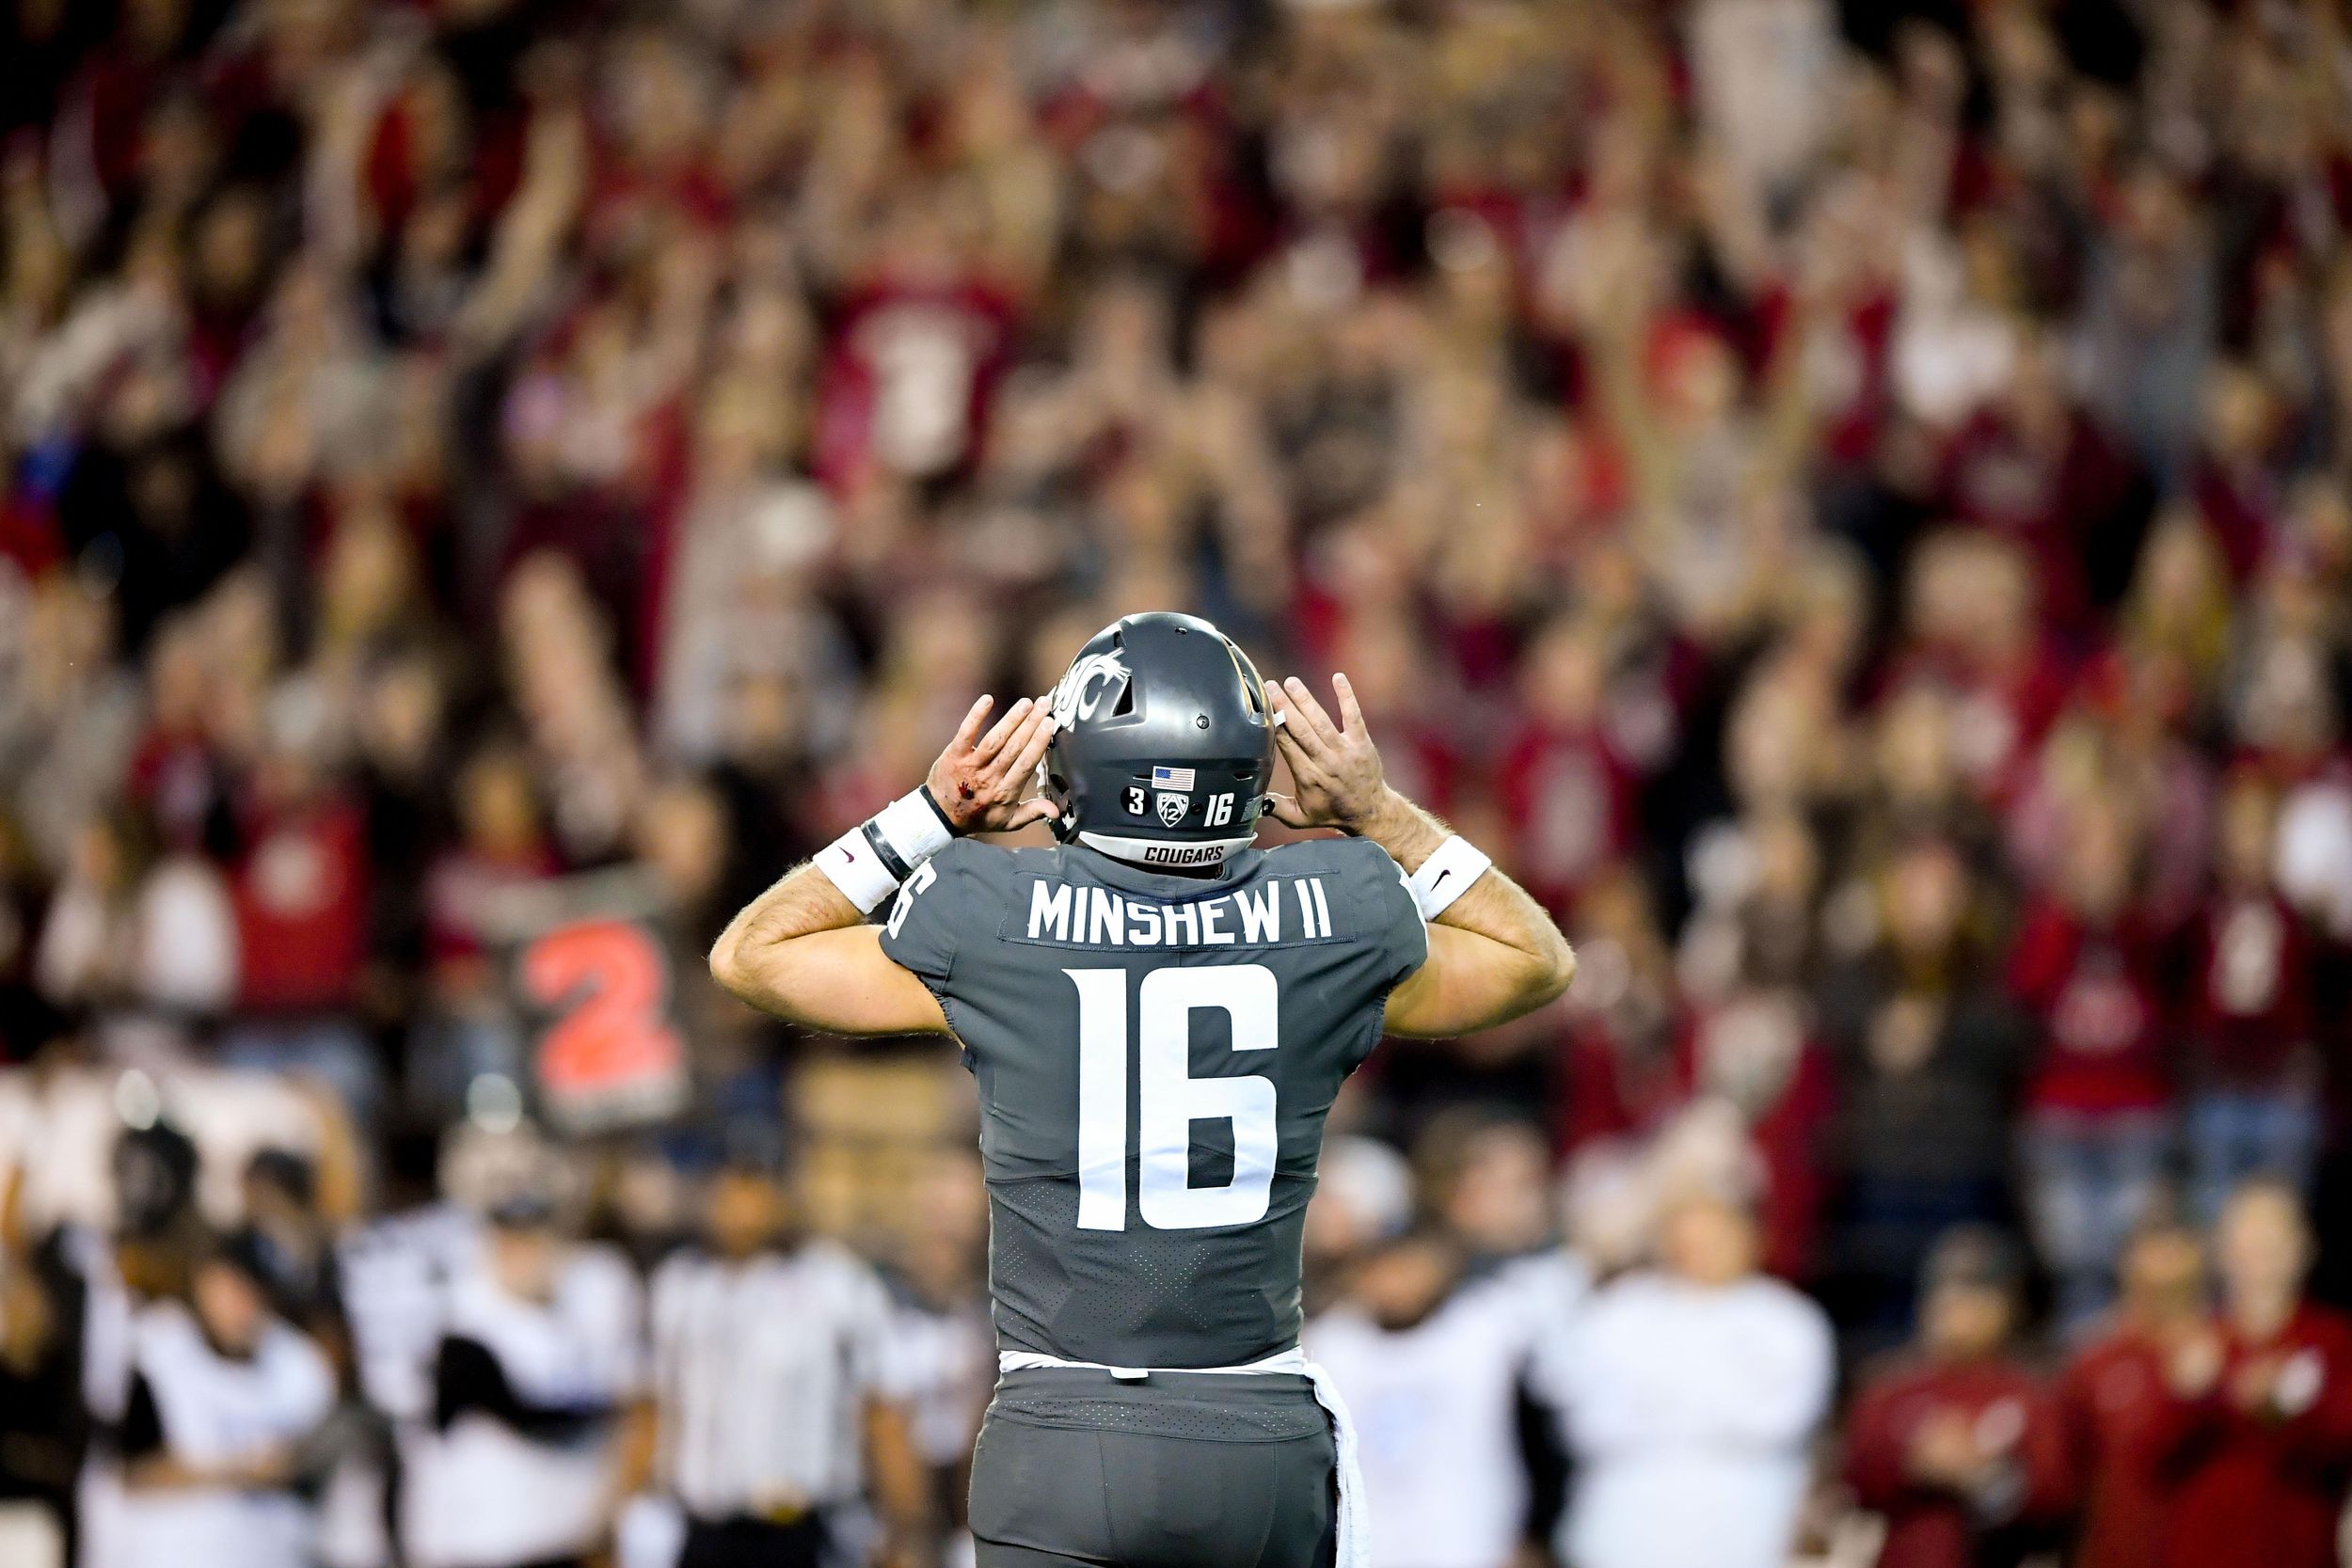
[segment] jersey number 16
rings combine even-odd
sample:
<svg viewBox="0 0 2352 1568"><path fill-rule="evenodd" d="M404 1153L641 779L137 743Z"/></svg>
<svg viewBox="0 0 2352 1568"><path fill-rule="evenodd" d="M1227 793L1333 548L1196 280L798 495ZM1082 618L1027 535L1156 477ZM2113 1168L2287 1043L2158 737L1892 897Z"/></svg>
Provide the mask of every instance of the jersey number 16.
<svg viewBox="0 0 2352 1568"><path fill-rule="evenodd" d="M1234 1052L1270 1051L1277 1047L1279 988L1273 972L1260 964L1152 970L1144 976L1137 994L1141 1028L1135 1053L1139 1074L1138 1210L1145 1224L1164 1230L1247 1225L1267 1212L1279 1143L1276 1085L1262 1075L1195 1077L1190 1074L1191 1018L1195 1010L1216 1008L1228 1014ZM1126 1228L1128 1148L1126 1117L1130 1034L1127 972L1118 968L1064 970L1077 989L1079 1003L1078 1228L1117 1231ZM1232 1177L1221 1186L1192 1186L1190 1179L1191 1123L1204 1119L1231 1121L1233 1143Z"/></svg>

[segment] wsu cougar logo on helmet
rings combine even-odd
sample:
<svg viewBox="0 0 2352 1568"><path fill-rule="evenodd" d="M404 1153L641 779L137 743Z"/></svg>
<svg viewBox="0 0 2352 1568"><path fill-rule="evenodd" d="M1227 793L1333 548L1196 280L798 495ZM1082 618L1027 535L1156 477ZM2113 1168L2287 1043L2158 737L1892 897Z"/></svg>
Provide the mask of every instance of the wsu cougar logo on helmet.
<svg viewBox="0 0 2352 1568"><path fill-rule="evenodd" d="M1116 651L1107 651L1080 657L1067 672L1053 695L1052 715L1057 727L1066 728L1076 720L1090 719L1106 697L1115 702L1130 682L1130 672Z"/></svg>

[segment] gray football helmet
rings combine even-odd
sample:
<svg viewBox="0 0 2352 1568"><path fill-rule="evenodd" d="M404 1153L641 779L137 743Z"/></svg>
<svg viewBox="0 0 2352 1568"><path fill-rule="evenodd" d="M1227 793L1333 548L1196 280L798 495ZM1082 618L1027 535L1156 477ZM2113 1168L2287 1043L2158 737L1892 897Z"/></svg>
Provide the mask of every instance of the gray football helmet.
<svg viewBox="0 0 2352 1568"><path fill-rule="evenodd" d="M1207 620L1179 613L1156 612L1123 617L1088 641L1050 699L1057 729L1042 766L1042 792L1057 807L1055 833L1140 866L1180 869L1215 865L1252 842L1272 771L1275 726L1262 679L1243 649Z"/></svg>

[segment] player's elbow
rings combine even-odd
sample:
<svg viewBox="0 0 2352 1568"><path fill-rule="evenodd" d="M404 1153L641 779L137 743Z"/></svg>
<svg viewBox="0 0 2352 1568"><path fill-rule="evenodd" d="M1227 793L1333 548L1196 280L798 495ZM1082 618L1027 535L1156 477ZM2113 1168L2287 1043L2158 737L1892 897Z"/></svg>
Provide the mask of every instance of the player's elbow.
<svg viewBox="0 0 2352 1568"><path fill-rule="evenodd" d="M1546 938L1536 957L1529 985L1529 1010L1549 1005L1565 993L1577 974L1577 958L1572 947L1555 927L1546 923Z"/></svg>
<svg viewBox="0 0 2352 1568"><path fill-rule="evenodd" d="M707 959L708 971L713 981L731 995L744 1000L751 982L743 959L740 933L731 927L714 942Z"/></svg>
<svg viewBox="0 0 2352 1568"><path fill-rule="evenodd" d="M759 963L745 943L723 935L713 948L708 960L709 974L716 984L734 999L756 1010L788 1022L795 1022L787 995L787 976L779 974L774 963Z"/></svg>
<svg viewBox="0 0 2352 1568"><path fill-rule="evenodd" d="M1504 974L1497 1013L1487 1021L1489 1024L1510 1022L1535 1013L1558 1000L1572 982L1576 968L1575 957L1567 943L1553 931L1550 938L1520 950Z"/></svg>
<svg viewBox="0 0 2352 1568"><path fill-rule="evenodd" d="M867 1032L831 1018L825 1003L829 974L820 955L808 949L804 937L777 941L755 935L748 941L738 934L733 941L723 935L708 958L711 977L723 990L743 1005L784 1022L851 1035ZM845 978L836 972L829 976L835 981Z"/></svg>

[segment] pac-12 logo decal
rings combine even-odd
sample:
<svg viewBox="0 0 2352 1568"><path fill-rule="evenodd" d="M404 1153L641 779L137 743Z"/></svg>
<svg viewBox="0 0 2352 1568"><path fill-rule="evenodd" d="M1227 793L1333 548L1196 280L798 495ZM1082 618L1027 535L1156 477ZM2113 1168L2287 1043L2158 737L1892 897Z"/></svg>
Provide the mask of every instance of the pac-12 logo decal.
<svg viewBox="0 0 2352 1568"><path fill-rule="evenodd" d="M1182 793L1162 792L1157 794L1155 802L1158 816L1165 826L1174 827L1189 810L1189 795Z"/></svg>
<svg viewBox="0 0 2352 1568"><path fill-rule="evenodd" d="M1066 727L1076 720L1091 718L1106 697L1115 702L1130 682L1129 671L1117 652L1105 651L1082 657L1070 668L1056 689L1052 702L1052 713L1057 727Z"/></svg>
<svg viewBox="0 0 2352 1568"><path fill-rule="evenodd" d="M1130 816L1142 816L1147 813L1146 792L1141 785L1129 785L1124 792L1125 810Z"/></svg>

